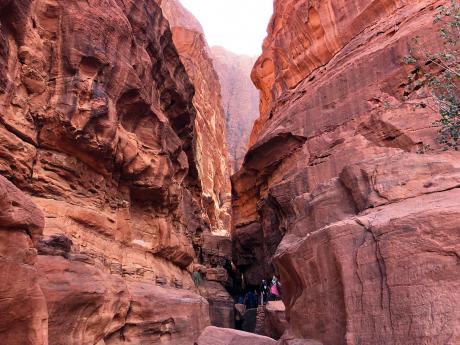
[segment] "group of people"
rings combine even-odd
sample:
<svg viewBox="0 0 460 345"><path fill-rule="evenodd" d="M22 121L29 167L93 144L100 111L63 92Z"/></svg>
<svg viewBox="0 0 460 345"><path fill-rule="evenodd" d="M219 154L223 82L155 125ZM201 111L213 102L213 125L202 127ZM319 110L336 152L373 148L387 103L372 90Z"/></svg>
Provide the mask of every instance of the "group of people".
<svg viewBox="0 0 460 345"><path fill-rule="evenodd" d="M266 283L268 282L266 280L262 280L260 287L261 299L261 303L265 303L270 300L280 300L281 296L280 294L280 290L281 284L276 276L273 276L273 277L270 283Z"/></svg>
<svg viewBox="0 0 460 345"><path fill-rule="evenodd" d="M244 295L239 295L236 301L235 306L235 323L237 329L241 329L242 324L245 317L246 310L251 309L256 309L260 305L266 304L268 301L279 300L281 297L280 290L281 284L277 277L273 276L272 280L268 284L267 280L262 280L258 290L256 289L249 289Z"/></svg>
<svg viewBox="0 0 460 345"><path fill-rule="evenodd" d="M258 291L257 289L247 291L243 298L242 294L238 298L237 304L242 304L246 306L246 309L250 309L257 308L259 305L267 303L269 301L276 300L280 300L281 296L280 293L280 289L281 285L277 277L273 276L272 280L268 284L267 280L262 280Z"/></svg>

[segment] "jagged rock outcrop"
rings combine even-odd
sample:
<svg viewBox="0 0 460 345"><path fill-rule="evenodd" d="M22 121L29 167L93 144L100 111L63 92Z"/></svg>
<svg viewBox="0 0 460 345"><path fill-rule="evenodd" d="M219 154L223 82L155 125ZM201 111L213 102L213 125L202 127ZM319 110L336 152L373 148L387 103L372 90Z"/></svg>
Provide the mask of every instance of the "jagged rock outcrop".
<svg viewBox="0 0 460 345"><path fill-rule="evenodd" d="M315 339L327 345L352 344L455 344L459 342L460 232L455 220L460 215L458 152L444 153L436 141L437 128L432 125L439 115L428 107L413 108L413 104L431 102L424 87L407 92L407 76L414 72L402 60L408 55L413 37L419 37L420 44L428 49L436 47L438 34L432 23L436 8L446 1L425 0L416 2L392 0L360 0L351 5L340 0L318 1L277 1L262 55L253 70L252 77L261 92L261 115L253 130L250 147L241 170L233 176L235 237L233 254L236 264L244 271L248 282L255 284L276 269L281 276L283 299L290 325L289 339Z"/></svg>
<svg viewBox="0 0 460 345"><path fill-rule="evenodd" d="M221 85L223 106L225 113L227 137L227 147L230 155L232 168L235 173L240 168L248 147L249 138L253 124L259 114L259 93L249 78L256 59L250 56L234 54L219 46L215 46L211 48L213 63L220 80Z"/></svg>
<svg viewBox="0 0 460 345"><path fill-rule="evenodd" d="M212 262L221 265L230 259L228 229L230 225L228 176L225 156L210 155L209 149L224 150L224 118L219 110L208 119L210 107L217 106L217 98L212 98L212 103L203 103L201 86L178 52L169 23L163 15L158 1L0 0L0 174L33 199L33 203L8 183L0 180L4 206L0 210L0 242L2 266L0 294L2 309L0 332L4 344L89 344L191 344L209 323L209 304L199 294L191 278L191 269L195 264Z"/></svg>

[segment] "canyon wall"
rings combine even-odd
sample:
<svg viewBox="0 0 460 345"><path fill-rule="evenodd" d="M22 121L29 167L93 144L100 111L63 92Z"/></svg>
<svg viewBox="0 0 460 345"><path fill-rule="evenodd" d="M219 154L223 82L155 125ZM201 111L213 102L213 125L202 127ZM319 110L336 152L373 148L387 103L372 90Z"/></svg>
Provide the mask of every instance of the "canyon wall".
<svg viewBox="0 0 460 345"><path fill-rule="evenodd" d="M208 302L199 293L191 277L192 270L198 270L211 281L226 281L223 266L230 258L229 186L226 163L223 118L218 106L217 74L204 65L205 80L212 84L207 91L181 54L180 42L175 40L158 1L0 0L0 175L0 263L1 267L0 300L1 306L0 339L7 345L66 344L110 345L127 344L191 344L210 322ZM217 92L204 101L209 90ZM209 110L217 111L211 118Z"/></svg>
<svg viewBox="0 0 460 345"><path fill-rule="evenodd" d="M208 198L207 213L213 232L228 236L231 226L231 189L230 184L229 161L225 137L225 114L222 106L221 91L218 75L214 69L210 51L200 24L177 0L162 0L161 5L165 16L168 20L173 34L173 41L179 54L180 58L195 89L193 101L196 111L194 142L197 159L198 171L202 186L202 194Z"/></svg>
<svg viewBox="0 0 460 345"><path fill-rule="evenodd" d="M277 0L262 54L252 72L253 81L261 91L261 114L251 134L251 146L244 160L242 169L233 176L234 244L234 260L250 284L257 284L275 271L280 274L291 338L313 338L327 345L376 344L456 344L460 342L460 230L457 220L460 214L460 155L456 152L444 152L436 140L438 129L432 124L439 116L429 105L432 101L425 87L408 88L408 76L416 77L414 67L403 63L416 36L425 49L435 49L440 40L433 22L437 7L447 1L362 0L352 1Z"/></svg>
<svg viewBox="0 0 460 345"><path fill-rule="evenodd" d="M256 59L248 56L235 54L226 50L223 47L215 46L211 48L214 66L219 76L222 92L222 100L225 113L227 137L227 146L231 160L232 171L235 172L240 168L248 148L248 144L251 131L254 122L259 114L259 94L253 83L251 82L250 75Z"/></svg>
<svg viewBox="0 0 460 345"><path fill-rule="evenodd" d="M230 238L231 220L231 204L230 165L226 143L225 114L222 105L221 90L218 76L215 71L211 57L211 52L206 41L201 25L191 13L183 7L178 0L162 0L161 5L164 14L170 24L174 45L195 89L193 104L196 110L194 141L199 176L202 184L202 192L206 214L211 226L211 233L205 233L206 240L201 236L201 243L195 243L199 248L198 257L203 252L212 259L202 258L201 263L207 265L210 270L203 269L204 276L211 280L201 284L199 291L210 302L211 325L225 327L234 327L233 308L233 299L223 286L228 278L224 265L231 260L231 242ZM218 252L219 260L215 260L214 250Z"/></svg>

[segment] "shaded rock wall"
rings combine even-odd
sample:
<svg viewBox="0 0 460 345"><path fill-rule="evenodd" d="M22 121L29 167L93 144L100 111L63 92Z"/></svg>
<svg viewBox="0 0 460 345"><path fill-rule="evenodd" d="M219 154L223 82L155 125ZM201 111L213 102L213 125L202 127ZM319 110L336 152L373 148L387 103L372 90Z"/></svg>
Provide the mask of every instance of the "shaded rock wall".
<svg viewBox="0 0 460 345"><path fill-rule="evenodd" d="M194 141L199 176L201 181L203 195L207 198L205 207L211 226L211 230L222 235L229 234L231 226L231 194L229 161L227 147L225 139L225 115L222 104L220 83L211 59L211 52L208 46L200 23L176 0L162 0L161 6L166 17L169 21L173 35L173 41L182 62L194 86L195 92L193 99L193 103L196 110Z"/></svg>
<svg viewBox="0 0 460 345"><path fill-rule="evenodd" d="M225 114L222 105L220 82L213 65L210 51L200 24L192 14L188 11L176 0L162 0L161 5L164 14L170 23L174 45L195 89L193 104L196 110L194 141L199 176L201 183L206 219L210 225L210 231L204 231L201 236L195 236L194 244L197 254L198 260L208 268L201 270L205 280L199 288L200 294L208 300L212 325L223 327L233 327L234 323L233 314L233 300L223 286L227 281L228 276L224 267L231 259L231 241L230 237L231 223L231 205L230 164L226 142ZM223 277L217 277L218 272L223 272Z"/></svg>
<svg viewBox="0 0 460 345"><path fill-rule="evenodd" d="M3 272L0 286L2 313L0 332L5 344L139 344L191 344L210 322L208 302L198 294L189 271L199 262L208 267L222 265L229 259L229 187L226 156L210 155L209 147L225 150L224 138L214 135L224 131L224 118L217 110L212 119L204 112L219 104L217 98L206 104L201 103L204 96L193 72L178 53L169 24L156 1L2 0L0 4L0 173L24 193L8 182L0 181L5 206L0 208L0 244ZM208 145L213 137L222 140Z"/></svg>
<svg viewBox="0 0 460 345"><path fill-rule="evenodd" d="M231 166L234 173L240 168L248 147L249 138L253 124L259 114L259 93L250 79L250 75L256 59L252 57L232 53L219 46L214 46L211 49L214 66L218 74L221 85L223 107L225 112L227 136L227 145L231 161Z"/></svg>
<svg viewBox="0 0 460 345"><path fill-rule="evenodd" d="M436 7L446 2L429 0L415 2L374 0L347 2L335 0L319 2L295 0L277 1L262 55L251 75L261 92L261 115L253 130L250 147L240 171L233 176L235 238L233 255L236 263L245 273L248 282L255 284L276 269L281 275L283 297L290 325L289 338L315 338L325 344L457 344L460 340L459 317L460 233L455 221L459 208L459 153L443 153L436 141L437 129L432 125L438 115L428 108L413 109L413 103L431 102L425 89L406 92L407 76L414 72L401 61L408 54L413 37L419 36L423 46L433 50L439 40L433 22Z"/></svg>

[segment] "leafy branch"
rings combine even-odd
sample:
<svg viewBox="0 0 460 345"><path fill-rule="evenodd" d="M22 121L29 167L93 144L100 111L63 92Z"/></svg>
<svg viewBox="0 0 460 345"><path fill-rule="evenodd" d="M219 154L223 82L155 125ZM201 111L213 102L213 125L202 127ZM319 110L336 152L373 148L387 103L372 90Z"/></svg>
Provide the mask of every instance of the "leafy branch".
<svg viewBox="0 0 460 345"><path fill-rule="evenodd" d="M409 84L413 89L417 89L425 85L428 86L434 101L434 110L439 113L440 119L435 122L435 125L440 126L438 140L443 145L445 150L452 149L458 150L460 143L460 89L459 91L460 81L459 47L460 39L460 3L456 0L452 0L448 5L439 7L433 21L439 28L440 44L438 49L434 52L428 50L420 43L420 39L417 37L413 39L413 46L410 51L410 54L403 59L405 63L416 67L412 75L409 76Z"/></svg>

